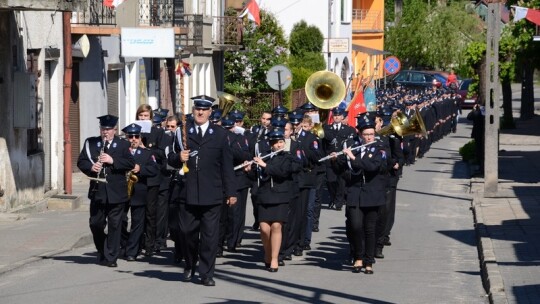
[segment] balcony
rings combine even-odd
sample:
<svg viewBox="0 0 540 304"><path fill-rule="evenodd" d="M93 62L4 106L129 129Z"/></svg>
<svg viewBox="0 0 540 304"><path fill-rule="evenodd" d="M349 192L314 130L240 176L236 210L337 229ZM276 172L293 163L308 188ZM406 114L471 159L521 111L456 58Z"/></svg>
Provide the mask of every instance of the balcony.
<svg viewBox="0 0 540 304"><path fill-rule="evenodd" d="M112 26L112 27L116 26L116 15L115 10L104 5L103 6L103 1L95 0L88 0L86 1L81 1L79 7L72 12L71 24L75 25Z"/></svg>
<svg viewBox="0 0 540 304"><path fill-rule="evenodd" d="M241 19L234 16L225 16L221 17L213 17L212 29L212 44L219 49L224 50L237 50L241 47L242 41L243 24Z"/></svg>
<svg viewBox="0 0 540 304"><path fill-rule="evenodd" d="M383 23L384 19L384 15L382 11L376 10L357 9L353 9L352 14L352 30L353 34L364 33L383 33L384 31Z"/></svg>

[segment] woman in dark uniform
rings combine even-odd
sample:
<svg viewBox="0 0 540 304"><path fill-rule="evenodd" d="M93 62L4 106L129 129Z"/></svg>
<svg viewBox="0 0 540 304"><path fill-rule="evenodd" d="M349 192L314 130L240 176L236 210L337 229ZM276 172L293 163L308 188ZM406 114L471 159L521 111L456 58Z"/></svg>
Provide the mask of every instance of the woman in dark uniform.
<svg viewBox="0 0 540 304"><path fill-rule="evenodd" d="M386 153L381 141L377 141L374 122L368 115L364 114L357 117L357 128L360 135L347 142L347 148L343 149L344 155L338 158L338 162L349 170L349 176L346 180L346 230L354 260L353 272L358 273L365 267L365 274L373 274L372 265L375 261L376 237L375 233L379 207L385 205L386 200L387 174L387 166ZM352 151L355 146L368 144L374 142L374 144Z"/></svg>
<svg viewBox="0 0 540 304"><path fill-rule="evenodd" d="M147 179L147 190L148 192L146 208L145 235L144 243L145 251L145 256L151 256L156 249L157 223L158 201L159 192L162 179L162 175L160 174ZM141 133L141 143L140 147L149 149L154 156L159 167L161 168L165 160L165 146L166 144L163 139L164 133L163 129L152 126L150 133ZM153 121L154 114L150 105L146 104L141 104L136 111L136 120L148 120Z"/></svg>
<svg viewBox="0 0 540 304"><path fill-rule="evenodd" d="M264 260L267 270L271 272L278 272L278 257L282 239L282 224L287 220L289 204L293 195L293 179L292 174L300 171L301 167L289 152L281 151L268 158L255 157L253 160L257 166L257 174L259 185L257 193L258 199L258 213L259 217L261 238L264 249ZM276 128L268 134L272 151L275 152L285 148L285 144L284 133L282 129Z"/></svg>

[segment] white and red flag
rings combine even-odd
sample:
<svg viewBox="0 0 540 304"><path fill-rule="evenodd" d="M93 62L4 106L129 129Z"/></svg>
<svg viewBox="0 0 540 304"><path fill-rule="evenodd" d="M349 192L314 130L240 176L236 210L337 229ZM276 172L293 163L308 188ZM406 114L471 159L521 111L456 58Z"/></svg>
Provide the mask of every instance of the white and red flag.
<svg viewBox="0 0 540 304"><path fill-rule="evenodd" d="M256 1L257 0L250 0L246 6L245 10L238 16L241 18L247 15L247 19L254 21L259 27L260 25L260 11L259 6Z"/></svg>
<svg viewBox="0 0 540 304"><path fill-rule="evenodd" d="M104 0L103 3L106 6L112 8L116 8L126 0Z"/></svg>
<svg viewBox="0 0 540 304"><path fill-rule="evenodd" d="M515 9L514 16L514 20L512 21L516 22L522 19L525 19L539 26L540 26L540 10L523 7L517 6L511 6Z"/></svg>

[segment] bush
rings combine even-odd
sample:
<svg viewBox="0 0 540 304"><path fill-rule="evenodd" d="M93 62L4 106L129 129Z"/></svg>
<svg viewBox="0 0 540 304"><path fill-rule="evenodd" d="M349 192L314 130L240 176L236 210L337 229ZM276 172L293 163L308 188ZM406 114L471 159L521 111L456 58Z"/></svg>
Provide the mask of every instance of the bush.
<svg viewBox="0 0 540 304"><path fill-rule="evenodd" d="M476 159L475 150L475 143L474 139L467 143L459 149L459 153L462 157L463 161L469 161L474 160Z"/></svg>

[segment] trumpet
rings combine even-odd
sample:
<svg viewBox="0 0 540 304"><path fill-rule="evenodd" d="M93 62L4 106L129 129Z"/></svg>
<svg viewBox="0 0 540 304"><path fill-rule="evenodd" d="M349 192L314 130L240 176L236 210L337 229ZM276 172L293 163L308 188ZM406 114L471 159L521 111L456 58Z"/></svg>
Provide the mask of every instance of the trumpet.
<svg viewBox="0 0 540 304"><path fill-rule="evenodd" d="M321 162L325 161L329 159L331 159L340 155L342 155L345 153L342 151L338 151L340 152L337 152L333 155L329 155L320 159L319 158L319 162ZM375 141L362 145L351 148L351 151L355 151L360 149L363 147L365 147L375 143L377 141Z"/></svg>
<svg viewBox="0 0 540 304"><path fill-rule="evenodd" d="M263 160L278 154L280 152L284 151L284 148L282 148L265 155L261 157L261 160ZM235 166L234 169L235 171L239 169L241 169L250 165L254 163L254 160L252 160L245 163Z"/></svg>

